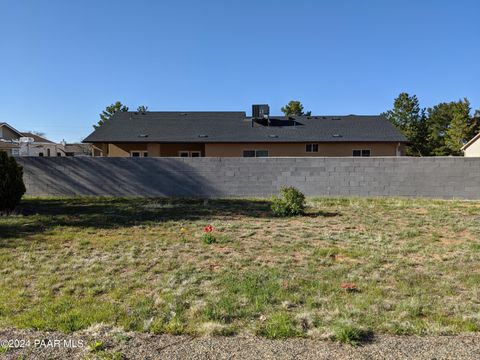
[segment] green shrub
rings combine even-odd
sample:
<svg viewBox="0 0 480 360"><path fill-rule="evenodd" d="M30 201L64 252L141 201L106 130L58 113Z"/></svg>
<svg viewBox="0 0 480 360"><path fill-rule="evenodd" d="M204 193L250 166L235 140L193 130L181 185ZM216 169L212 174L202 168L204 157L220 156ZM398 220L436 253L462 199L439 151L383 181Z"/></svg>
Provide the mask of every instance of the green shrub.
<svg viewBox="0 0 480 360"><path fill-rule="evenodd" d="M14 158L7 155L6 152L0 151L0 213L11 213L19 203L26 190L23 180L23 171L22 167L18 165Z"/></svg>
<svg viewBox="0 0 480 360"><path fill-rule="evenodd" d="M280 192L280 196L273 199L271 207L272 210L275 215L281 217L285 217L299 215L303 214L305 207L305 195L294 187L283 187Z"/></svg>

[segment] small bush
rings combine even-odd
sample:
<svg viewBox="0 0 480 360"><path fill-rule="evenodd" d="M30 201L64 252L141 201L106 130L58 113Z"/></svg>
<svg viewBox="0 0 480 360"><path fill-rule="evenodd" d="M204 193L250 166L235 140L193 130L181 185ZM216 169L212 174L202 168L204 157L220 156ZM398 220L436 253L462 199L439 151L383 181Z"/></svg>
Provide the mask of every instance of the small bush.
<svg viewBox="0 0 480 360"><path fill-rule="evenodd" d="M345 326L338 327L335 331L333 338L336 341L354 346L357 346L363 342L365 342L370 336L369 332L354 326L350 325L343 325Z"/></svg>
<svg viewBox="0 0 480 360"><path fill-rule="evenodd" d="M271 208L275 216L286 217L291 216L300 215L304 213L305 205L305 195L294 187L286 187L281 189L280 196L273 199L272 202Z"/></svg>
<svg viewBox="0 0 480 360"><path fill-rule="evenodd" d="M21 166L19 166L14 158L7 155L6 152L0 151L0 213L11 213L19 203L26 190L23 180L23 170Z"/></svg>

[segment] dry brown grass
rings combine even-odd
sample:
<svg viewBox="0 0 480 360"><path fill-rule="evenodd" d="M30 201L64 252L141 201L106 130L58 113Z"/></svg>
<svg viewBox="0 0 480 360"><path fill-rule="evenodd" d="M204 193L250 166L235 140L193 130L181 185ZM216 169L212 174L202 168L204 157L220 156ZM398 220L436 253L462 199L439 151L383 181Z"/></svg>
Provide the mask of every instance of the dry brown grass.
<svg viewBox="0 0 480 360"><path fill-rule="evenodd" d="M268 202L260 200L213 200L206 203L194 200L98 199L73 198L69 199L26 199L17 215L0 218L0 325L7 326L73 331L103 322L130 330L174 333L206 334L256 333L270 337L299 336L324 336L340 329L361 328L377 332L403 334L453 334L478 330L480 326L480 202L385 199L310 199L306 216L282 219L271 217ZM213 224L217 241L207 246L200 239L206 224ZM340 288L344 282L356 284L358 291L350 292Z"/></svg>

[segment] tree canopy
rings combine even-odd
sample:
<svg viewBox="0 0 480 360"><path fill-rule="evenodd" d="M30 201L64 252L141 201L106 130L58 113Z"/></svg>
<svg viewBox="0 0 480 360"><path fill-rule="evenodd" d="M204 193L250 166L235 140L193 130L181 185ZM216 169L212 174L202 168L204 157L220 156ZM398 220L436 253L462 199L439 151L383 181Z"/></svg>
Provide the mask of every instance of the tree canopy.
<svg viewBox="0 0 480 360"><path fill-rule="evenodd" d="M461 149L463 145L476 135L479 129L478 120L470 115L471 109L469 100L465 98L456 102L442 103L428 109L428 122L429 132L428 141L432 147L432 155L461 155Z"/></svg>
<svg viewBox="0 0 480 360"><path fill-rule="evenodd" d="M306 115L307 116L311 115L311 111L305 112L304 113L304 108L300 101L293 100L288 103L288 104L281 108L281 110L285 115L286 116L302 116Z"/></svg>
<svg viewBox="0 0 480 360"><path fill-rule="evenodd" d="M100 119L96 125L93 125L94 128L97 129L112 117L116 112L120 111L125 112L129 110L129 108L121 103L120 101L116 101L115 103L108 106L105 109L100 115Z"/></svg>
<svg viewBox="0 0 480 360"><path fill-rule="evenodd" d="M480 110L476 111L474 116L471 116L471 108L468 99L450 102L444 102L427 109L421 108L418 98L414 95L410 95L407 93L402 93L395 99L393 109L388 111L384 114L392 123L404 133L410 143L407 147L407 155L416 156L437 156L460 155L462 146L477 134L480 130Z"/></svg>
<svg viewBox="0 0 480 360"><path fill-rule="evenodd" d="M427 124L425 110L420 108L419 100L415 95L411 96L407 93L402 93L395 99L393 109L388 111L384 114L397 128L401 130L410 143L407 147L406 151L407 155L414 156L419 156L428 155L429 151L428 147L426 146L427 130Z"/></svg>

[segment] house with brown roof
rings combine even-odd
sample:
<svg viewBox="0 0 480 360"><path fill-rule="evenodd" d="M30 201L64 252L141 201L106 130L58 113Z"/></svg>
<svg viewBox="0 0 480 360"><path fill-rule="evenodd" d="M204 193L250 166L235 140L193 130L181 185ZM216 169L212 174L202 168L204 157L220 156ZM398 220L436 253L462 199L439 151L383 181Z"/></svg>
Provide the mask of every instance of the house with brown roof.
<svg viewBox="0 0 480 360"><path fill-rule="evenodd" d="M261 157L348 156L362 157L377 156L403 156L406 139L384 116L270 116L268 105L254 105L251 118L243 112L118 112L86 138L83 142L93 144L95 156L122 157Z"/></svg>

